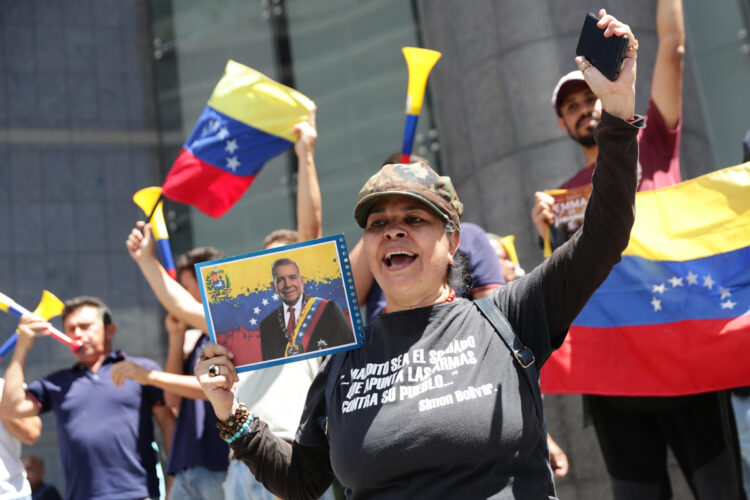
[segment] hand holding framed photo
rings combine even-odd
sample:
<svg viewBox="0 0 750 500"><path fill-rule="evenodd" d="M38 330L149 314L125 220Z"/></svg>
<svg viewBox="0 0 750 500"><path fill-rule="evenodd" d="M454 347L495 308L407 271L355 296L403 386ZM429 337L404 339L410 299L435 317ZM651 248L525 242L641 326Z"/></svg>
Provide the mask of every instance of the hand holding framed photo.
<svg viewBox="0 0 750 500"><path fill-rule="evenodd" d="M361 347L364 334L364 327L354 287L354 282L343 235L336 235L315 240L197 264L196 273L199 282L211 340L228 348L234 355L234 363L238 371L245 371Z"/></svg>

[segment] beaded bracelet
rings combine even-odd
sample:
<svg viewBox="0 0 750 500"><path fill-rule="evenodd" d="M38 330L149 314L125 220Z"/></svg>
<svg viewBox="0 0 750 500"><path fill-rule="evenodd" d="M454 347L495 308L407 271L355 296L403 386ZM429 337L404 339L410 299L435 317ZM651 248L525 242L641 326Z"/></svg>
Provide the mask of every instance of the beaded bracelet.
<svg viewBox="0 0 750 500"><path fill-rule="evenodd" d="M220 432L220 437L225 440L235 435L238 430L247 422L252 422L253 416L252 414L244 403L240 403L239 407L235 411L234 415L229 417L226 422L217 422L216 426Z"/></svg>
<svg viewBox="0 0 750 500"><path fill-rule="evenodd" d="M253 418L250 418L244 422L242 426L238 429L236 433L230 437L224 439L229 445L238 438L247 432L252 424Z"/></svg>

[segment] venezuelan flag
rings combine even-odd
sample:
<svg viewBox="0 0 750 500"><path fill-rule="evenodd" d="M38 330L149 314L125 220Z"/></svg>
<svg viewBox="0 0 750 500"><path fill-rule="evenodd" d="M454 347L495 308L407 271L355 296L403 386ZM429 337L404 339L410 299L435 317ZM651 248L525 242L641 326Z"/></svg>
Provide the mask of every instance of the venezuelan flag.
<svg viewBox="0 0 750 500"><path fill-rule="evenodd" d="M217 85L205 108L163 184L163 195L172 200L193 205L209 216L220 217L240 198L267 161L289 148L296 141L292 131L295 124L308 118L309 111L314 108L314 102L295 90L278 83L259 72L230 59L226 66L224 75Z"/></svg>
<svg viewBox="0 0 750 500"><path fill-rule="evenodd" d="M750 162L658 190L639 193L636 198L636 219L629 244L622 259L576 319L563 346L553 354L542 371L542 389L548 393L576 393L633 396L677 396L750 385L750 371L746 361L750 348Z"/></svg>
<svg viewBox="0 0 750 500"><path fill-rule="evenodd" d="M177 280L177 273L174 261L168 232L163 212L163 202L161 198L162 188L153 186L138 190L133 196L133 200L144 212L149 217L149 221L152 225L152 232L160 251L164 265L165 270L172 279Z"/></svg>

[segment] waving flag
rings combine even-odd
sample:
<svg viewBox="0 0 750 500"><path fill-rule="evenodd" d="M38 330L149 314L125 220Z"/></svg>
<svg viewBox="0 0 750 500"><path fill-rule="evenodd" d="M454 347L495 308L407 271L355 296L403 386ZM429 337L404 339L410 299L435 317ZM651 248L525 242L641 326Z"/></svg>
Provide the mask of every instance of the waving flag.
<svg viewBox="0 0 750 500"><path fill-rule="evenodd" d="M149 218L148 222L152 223L152 232L161 253L164 266L166 271L172 279L177 280L177 274L170 243L169 236L163 212L163 201L161 197L162 188L152 186L137 191L133 196L133 200L144 212Z"/></svg>
<svg viewBox="0 0 750 500"><path fill-rule="evenodd" d="M220 217L239 199L268 160L283 152L293 144L295 139L292 131L295 124L308 118L309 111L314 108L314 103L304 95L271 79L251 68L230 60L208 103L163 184L163 195L172 200L193 205L209 216Z"/></svg>
<svg viewBox="0 0 750 500"><path fill-rule="evenodd" d="M636 221L623 258L576 319L563 346L549 360L542 371L543 390L548 393L576 393L635 396L676 396L750 385L750 370L746 361L750 348L750 163L708 174L661 190L638 193L636 200Z"/></svg>

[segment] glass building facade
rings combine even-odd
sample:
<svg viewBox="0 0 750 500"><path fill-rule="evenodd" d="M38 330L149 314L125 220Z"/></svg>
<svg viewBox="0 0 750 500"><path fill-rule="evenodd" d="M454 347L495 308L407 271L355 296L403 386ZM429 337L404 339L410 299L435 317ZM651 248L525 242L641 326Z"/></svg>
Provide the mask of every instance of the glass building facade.
<svg viewBox="0 0 750 500"><path fill-rule="evenodd" d="M345 233L351 248L360 235L352 216L358 190L388 155L401 149L408 72L400 47L420 45L413 3L396 0L375 2L272 0L256 2L229 2L173 1L170 9L155 1L153 17L156 86L165 144L165 164L176 155L195 123L229 59L236 60L301 91L316 102L319 137L314 154L323 198L323 234ZM236 206L218 221L192 209L173 212L174 234L192 234L182 241L215 246L231 254L260 249L265 235L277 228L295 228L295 158L292 150L269 162ZM428 105L423 108L414 152L427 157L437 165L439 148Z"/></svg>

